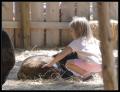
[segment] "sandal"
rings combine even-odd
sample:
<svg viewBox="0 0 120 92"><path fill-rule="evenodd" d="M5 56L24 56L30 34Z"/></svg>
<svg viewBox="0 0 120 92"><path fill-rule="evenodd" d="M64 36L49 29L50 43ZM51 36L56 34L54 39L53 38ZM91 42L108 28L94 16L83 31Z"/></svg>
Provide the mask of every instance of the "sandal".
<svg viewBox="0 0 120 92"><path fill-rule="evenodd" d="M82 80L85 81L86 81L93 78L92 73L88 74L84 74L86 75L82 76Z"/></svg>

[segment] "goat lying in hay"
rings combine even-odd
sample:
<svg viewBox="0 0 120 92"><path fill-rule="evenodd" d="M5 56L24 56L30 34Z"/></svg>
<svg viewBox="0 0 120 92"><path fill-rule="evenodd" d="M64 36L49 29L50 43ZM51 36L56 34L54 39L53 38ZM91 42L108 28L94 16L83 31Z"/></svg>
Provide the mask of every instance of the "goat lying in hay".
<svg viewBox="0 0 120 92"><path fill-rule="evenodd" d="M57 67L50 67L40 68L45 64L47 63L45 62L49 62L52 58L56 56L57 54L52 57L48 57L37 55L39 56L33 56L29 57L23 61L23 62L17 75L18 79L34 79L39 78L48 79L52 79L57 77L61 77L65 79L65 78L69 78L74 75L66 69L64 65L67 60L70 59L77 58L76 54L72 53L71 54L62 59L59 63L56 64Z"/></svg>
<svg viewBox="0 0 120 92"><path fill-rule="evenodd" d="M5 82L10 71L13 67L15 63L15 59L13 47L9 37L5 31L2 31L2 40L1 44L2 42L1 55L1 84L3 85Z"/></svg>
<svg viewBox="0 0 120 92"><path fill-rule="evenodd" d="M39 78L46 79L51 79L56 78L60 74L58 69L54 67L50 67L40 68L45 64L47 64L45 63L52 59L51 57L47 57L38 55L39 56L33 56L29 57L23 61L23 62L17 75L18 79L24 79L22 80L29 79L35 79Z"/></svg>

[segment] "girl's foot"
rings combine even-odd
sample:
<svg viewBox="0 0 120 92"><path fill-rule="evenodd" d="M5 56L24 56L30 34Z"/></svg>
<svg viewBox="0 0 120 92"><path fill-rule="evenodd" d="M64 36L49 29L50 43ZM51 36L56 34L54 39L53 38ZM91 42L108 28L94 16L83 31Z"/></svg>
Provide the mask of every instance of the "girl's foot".
<svg viewBox="0 0 120 92"><path fill-rule="evenodd" d="M83 75L82 78L83 81L86 81L93 78L92 74L90 72L89 74Z"/></svg>

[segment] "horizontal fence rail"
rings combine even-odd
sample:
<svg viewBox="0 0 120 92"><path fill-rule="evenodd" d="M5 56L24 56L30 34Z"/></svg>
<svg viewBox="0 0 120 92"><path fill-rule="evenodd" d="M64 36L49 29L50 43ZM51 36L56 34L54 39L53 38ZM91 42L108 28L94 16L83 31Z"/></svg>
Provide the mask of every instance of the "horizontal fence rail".
<svg viewBox="0 0 120 92"><path fill-rule="evenodd" d="M69 22L30 22L31 28L35 28L48 29L64 29L69 28ZM5 28L19 28L20 26L19 27L19 22L15 21L2 21L2 27ZM96 20L92 21L90 21L88 22L92 25L93 24L98 24L98 21ZM110 24L114 24L112 23L117 24L118 24L118 21L114 20L110 20Z"/></svg>

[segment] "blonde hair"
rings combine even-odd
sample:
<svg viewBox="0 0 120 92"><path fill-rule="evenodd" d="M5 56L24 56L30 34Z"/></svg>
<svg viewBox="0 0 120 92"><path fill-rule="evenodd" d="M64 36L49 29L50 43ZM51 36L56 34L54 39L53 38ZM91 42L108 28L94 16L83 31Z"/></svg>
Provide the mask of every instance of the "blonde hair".
<svg viewBox="0 0 120 92"><path fill-rule="evenodd" d="M79 38L85 38L84 41L85 39L87 43L88 42L92 43L90 42L98 44L100 47L100 41L94 37L89 23L87 19L84 17L79 17L75 16L74 18L73 16L73 20L72 20L69 25L76 33L77 31L77 35L79 35ZM82 33L79 31L82 30Z"/></svg>
<svg viewBox="0 0 120 92"><path fill-rule="evenodd" d="M90 27L90 25L88 21L85 17L79 17L75 16L74 18L73 16L73 20L70 22L69 26L80 36L78 37L85 37L89 39L93 37L93 35L92 31ZM82 33L80 33L80 30L82 30Z"/></svg>

